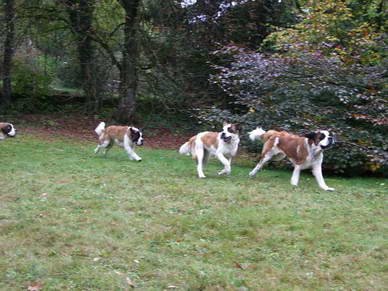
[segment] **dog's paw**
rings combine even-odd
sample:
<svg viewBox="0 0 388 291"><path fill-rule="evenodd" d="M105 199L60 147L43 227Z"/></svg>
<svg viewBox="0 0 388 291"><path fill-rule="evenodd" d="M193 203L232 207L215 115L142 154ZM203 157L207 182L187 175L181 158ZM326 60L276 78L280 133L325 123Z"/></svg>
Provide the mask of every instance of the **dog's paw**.
<svg viewBox="0 0 388 291"><path fill-rule="evenodd" d="M253 171L252 170L249 174L250 177L254 177L256 174L257 173Z"/></svg>
<svg viewBox="0 0 388 291"><path fill-rule="evenodd" d="M327 191L335 191L335 188L328 187L323 190Z"/></svg>
<svg viewBox="0 0 388 291"><path fill-rule="evenodd" d="M198 178L202 179L207 177L204 175L200 175L199 174Z"/></svg>
<svg viewBox="0 0 388 291"><path fill-rule="evenodd" d="M218 175L225 175L223 174L228 175L232 172L226 170L222 170L218 172Z"/></svg>

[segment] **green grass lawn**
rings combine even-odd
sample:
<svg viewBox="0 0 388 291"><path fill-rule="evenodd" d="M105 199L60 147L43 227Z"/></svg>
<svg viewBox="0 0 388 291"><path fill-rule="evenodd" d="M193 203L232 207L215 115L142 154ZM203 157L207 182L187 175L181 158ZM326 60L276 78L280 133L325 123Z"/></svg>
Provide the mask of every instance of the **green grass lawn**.
<svg viewBox="0 0 388 291"><path fill-rule="evenodd" d="M133 288L144 290L384 290L387 286L387 180L368 178L348 178L326 177L326 184L337 189L336 193L319 190L311 174L302 175L299 188L290 186L291 171L264 170L252 179L247 176L254 165L253 161L235 160L231 176L216 176L221 164L214 159L205 170L206 179L197 179L194 162L189 157L181 156L175 151L141 148L136 151L144 160L140 163L129 161L124 151L116 147L105 157L93 155L95 144L56 138L45 140L21 134L16 138L0 142L1 161L0 198L0 290L24 290L35 282L43 284L43 290L125 290Z"/></svg>

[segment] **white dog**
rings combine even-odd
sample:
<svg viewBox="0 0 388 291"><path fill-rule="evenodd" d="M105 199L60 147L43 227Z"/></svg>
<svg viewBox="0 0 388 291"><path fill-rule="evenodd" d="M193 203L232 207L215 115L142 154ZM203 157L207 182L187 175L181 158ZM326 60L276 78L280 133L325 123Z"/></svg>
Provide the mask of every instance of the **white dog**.
<svg viewBox="0 0 388 291"><path fill-rule="evenodd" d="M325 130L308 133L302 137L283 131L279 132L274 130L265 131L261 128L257 128L250 132L249 136L252 141L259 139L263 141L264 144L260 160L256 167L248 175L253 176L262 168L265 163L274 157L277 161L286 157L293 163L294 169L291 181L292 185L297 186L298 184L301 170L312 168L312 172L320 188L327 191L334 191L335 189L327 186L324 180L322 173L323 150L331 145L335 143L335 139L329 132Z"/></svg>
<svg viewBox="0 0 388 291"><path fill-rule="evenodd" d="M134 127L124 126L110 126L105 129L105 123L101 122L97 127L95 131L99 137L99 143L95 149L95 153L98 153L102 148L105 149L104 154L106 154L115 142L119 146L124 148L128 154L131 160L141 161L142 159L135 153L134 149L136 145L143 146L143 141L142 132L138 129Z"/></svg>
<svg viewBox="0 0 388 291"><path fill-rule="evenodd" d="M205 178L203 171L203 167L206 163L210 155L213 155L218 158L225 168L217 174L230 174L231 170L231 160L237 153L239 142L238 128L235 124L223 123L223 132L202 132L190 138L189 141L182 145L179 150L180 154L191 155L197 162L197 170L199 178Z"/></svg>

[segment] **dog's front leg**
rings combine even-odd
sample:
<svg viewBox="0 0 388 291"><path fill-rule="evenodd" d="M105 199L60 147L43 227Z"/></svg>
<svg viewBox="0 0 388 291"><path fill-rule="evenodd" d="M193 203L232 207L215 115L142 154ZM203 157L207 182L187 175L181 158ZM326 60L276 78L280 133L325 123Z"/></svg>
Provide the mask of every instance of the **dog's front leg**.
<svg viewBox="0 0 388 291"><path fill-rule="evenodd" d="M135 153L133 148L131 147L131 143L127 135L124 136L123 144L124 148L128 154L131 160L142 161L141 157L140 157Z"/></svg>
<svg viewBox="0 0 388 291"><path fill-rule="evenodd" d="M125 150L126 150L129 156L129 157L131 160L142 161L142 158L137 155L133 149L129 146L125 146Z"/></svg>
<svg viewBox="0 0 388 291"><path fill-rule="evenodd" d="M291 184L295 186L297 186L299 181L301 169L301 167L297 165L295 165L294 168L291 180Z"/></svg>
<svg viewBox="0 0 388 291"><path fill-rule="evenodd" d="M313 166L312 172L315 177L318 184L320 188L326 191L335 191L335 189L327 186L325 182L322 174L322 170L321 163L318 164Z"/></svg>
<svg viewBox="0 0 388 291"><path fill-rule="evenodd" d="M224 169L219 172L218 171L218 175L226 174L230 174L231 170L231 157L229 160L221 153L217 153L217 157L224 166Z"/></svg>

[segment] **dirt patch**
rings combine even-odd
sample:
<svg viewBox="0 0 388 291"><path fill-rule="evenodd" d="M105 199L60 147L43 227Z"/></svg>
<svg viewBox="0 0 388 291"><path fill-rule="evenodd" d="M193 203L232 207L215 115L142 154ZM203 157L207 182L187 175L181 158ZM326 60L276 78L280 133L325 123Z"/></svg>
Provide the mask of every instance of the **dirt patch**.
<svg viewBox="0 0 388 291"><path fill-rule="evenodd" d="M79 141L97 141L97 136L94 131L99 122L104 121L97 117L71 114L67 116L63 115L25 115L15 120L14 124L18 131L24 133L32 134L41 138L46 139L62 137L64 138L75 139ZM192 135L188 134L177 134L172 129L160 127L161 128L145 128L144 139L144 146L157 149L176 149L187 140ZM114 123L103 120L109 125Z"/></svg>

